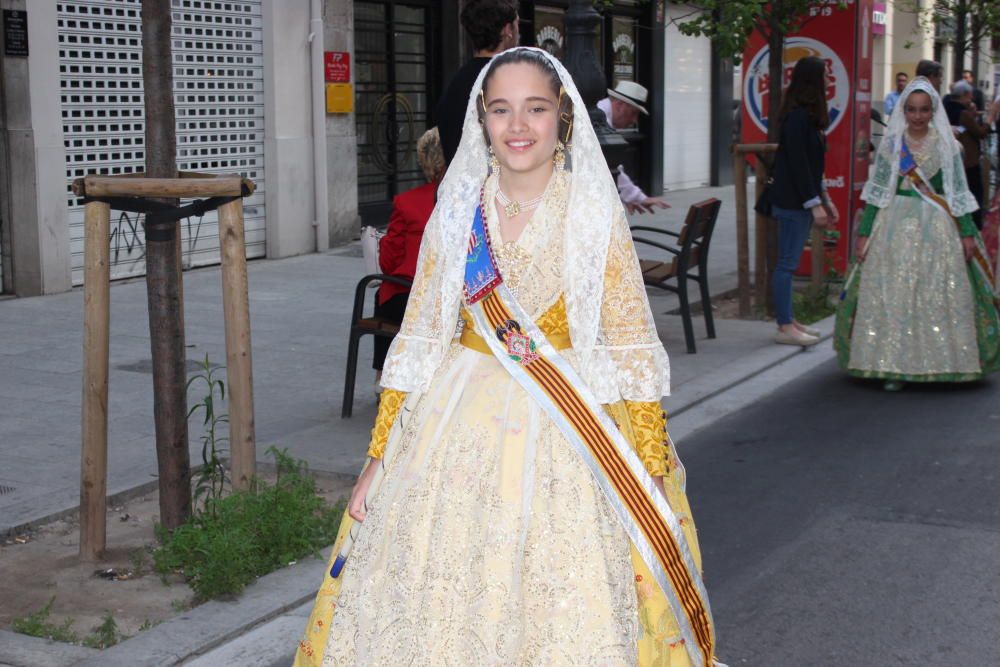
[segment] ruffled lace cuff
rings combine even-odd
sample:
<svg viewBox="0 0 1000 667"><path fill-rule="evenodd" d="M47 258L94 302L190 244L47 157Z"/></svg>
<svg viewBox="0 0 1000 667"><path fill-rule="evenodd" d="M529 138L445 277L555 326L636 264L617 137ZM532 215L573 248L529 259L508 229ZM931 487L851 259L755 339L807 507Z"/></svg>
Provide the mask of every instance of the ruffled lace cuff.
<svg viewBox="0 0 1000 667"><path fill-rule="evenodd" d="M405 400L408 393L392 389L385 389L381 395L378 411L372 431L367 455L372 458L382 458L391 429Z"/></svg>
<svg viewBox="0 0 1000 667"><path fill-rule="evenodd" d="M437 339L398 334L393 340L389 350L380 383L383 387L404 392L426 391L430 381L438 367L443 356L442 342Z"/></svg>
<svg viewBox="0 0 1000 667"><path fill-rule="evenodd" d="M618 346L599 346L598 350L607 354L614 369L614 376L618 392L622 399L629 401L659 403L660 399L670 394L670 370L669 359L663 345L659 341L649 344Z"/></svg>

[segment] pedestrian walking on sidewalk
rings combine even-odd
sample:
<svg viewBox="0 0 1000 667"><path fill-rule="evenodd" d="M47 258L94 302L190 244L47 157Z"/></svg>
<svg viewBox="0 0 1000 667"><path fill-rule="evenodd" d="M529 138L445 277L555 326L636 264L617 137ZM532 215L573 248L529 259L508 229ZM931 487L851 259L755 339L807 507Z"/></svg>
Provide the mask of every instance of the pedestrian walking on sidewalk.
<svg viewBox="0 0 1000 667"><path fill-rule="evenodd" d="M623 209L583 103L568 72L544 50L521 47L497 55L479 76L467 107L462 142L439 190L438 204L428 224L404 323L390 350L382 380L385 387L369 448L369 460L352 494L331 565L299 648L295 665L510 665L515 664L714 665L714 627L700 571L700 553L685 493L684 471L670 442L660 402L669 385L669 360L658 338Z"/></svg>
<svg viewBox="0 0 1000 667"><path fill-rule="evenodd" d="M867 203L858 231L855 265L848 276L836 320L835 345L841 367L857 377L884 379L886 390L899 390L905 382L956 382L976 380L1000 368L1000 325L994 281L988 254L970 215L978 206L966 183L961 152L937 91L928 80L918 76L907 86L890 120L862 197Z"/></svg>
<svg viewBox="0 0 1000 667"><path fill-rule="evenodd" d="M774 217L778 223L778 257L772 283L778 331L775 340L778 344L813 345L819 340L817 331L799 323L794 318L792 302L792 278L799 265L803 250L813 224L820 227L835 226L840 214L825 192L824 177L826 144L825 131L830 122L826 99L827 75L826 63L820 58L810 56L800 59L795 65L790 83L784 94L776 120L780 124L779 145L775 158L770 194Z"/></svg>

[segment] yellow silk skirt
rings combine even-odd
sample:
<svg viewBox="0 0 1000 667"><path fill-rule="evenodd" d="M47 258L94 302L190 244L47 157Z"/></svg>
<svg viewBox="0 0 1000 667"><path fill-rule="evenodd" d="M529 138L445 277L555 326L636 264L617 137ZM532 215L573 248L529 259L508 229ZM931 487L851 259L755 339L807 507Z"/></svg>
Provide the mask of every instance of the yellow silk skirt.
<svg viewBox="0 0 1000 667"><path fill-rule="evenodd" d="M294 667L346 665L585 665L681 667L691 665L672 612L584 464L548 417L494 358L455 344L427 392L421 396L399 440L379 492L358 535L352 554L338 580L326 573L296 655ZM679 467L666 480L667 500L680 519L699 568L700 554ZM623 403L606 407L630 442L633 438ZM346 513L333 552L335 557L353 522Z"/></svg>

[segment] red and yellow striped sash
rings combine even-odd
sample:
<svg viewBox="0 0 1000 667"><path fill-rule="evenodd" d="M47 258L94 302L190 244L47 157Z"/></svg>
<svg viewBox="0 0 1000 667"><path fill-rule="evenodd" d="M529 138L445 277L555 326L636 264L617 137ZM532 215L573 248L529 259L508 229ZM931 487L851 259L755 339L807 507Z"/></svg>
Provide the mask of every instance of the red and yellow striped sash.
<svg viewBox="0 0 1000 667"><path fill-rule="evenodd" d="M549 361L543 353L520 367L541 389L564 416L589 450L651 546L656 558L666 573L693 631L705 665L711 665L714 649L714 632L709 611L694 581L698 574L689 571L678 545L646 489L631 471L627 462L588 404L555 364ZM478 302L491 330L501 329L516 318L494 290Z"/></svg>

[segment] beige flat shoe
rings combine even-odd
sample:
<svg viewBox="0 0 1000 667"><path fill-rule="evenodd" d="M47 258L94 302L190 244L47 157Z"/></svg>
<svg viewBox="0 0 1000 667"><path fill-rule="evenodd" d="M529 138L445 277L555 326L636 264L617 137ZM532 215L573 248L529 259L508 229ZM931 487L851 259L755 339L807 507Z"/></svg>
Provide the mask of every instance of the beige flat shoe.
<svg viewBox="0 0 1000 667"><path fill-rule="evenodd" d="M805 333L794 328L790 331L779 330L776 335L774 340L776 344L795 345L806 347L814 345L819 342L819 338Z"/></svg>
<svg viewBox="0 0 1000 667"><path fill-rule="evenodd" d="M799 331L809 335L817 338L821 335L819 330L796 322L794 325Z"/></svg>

